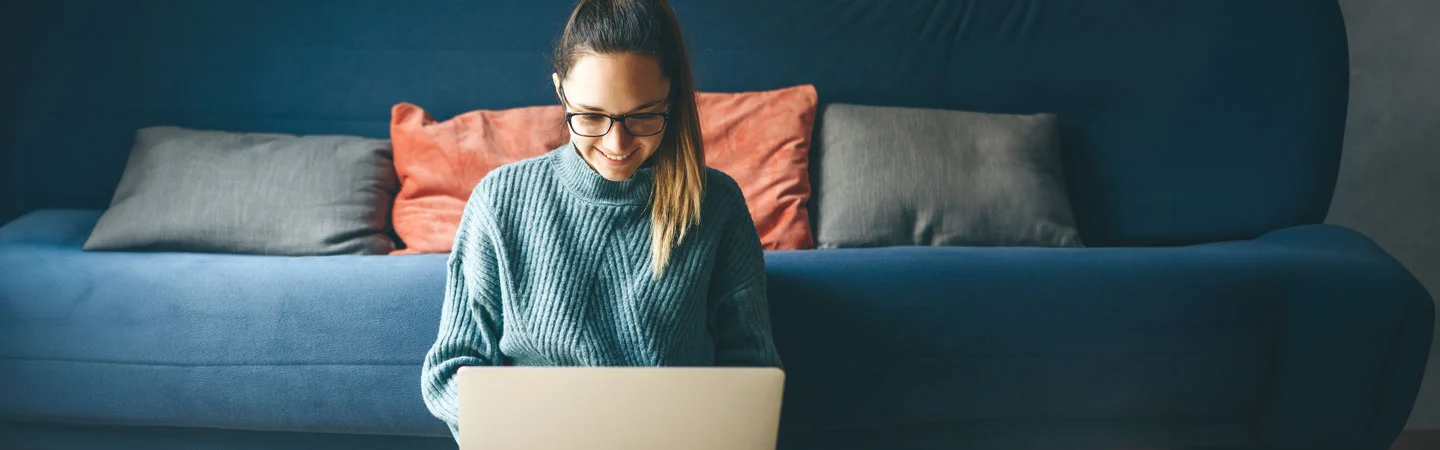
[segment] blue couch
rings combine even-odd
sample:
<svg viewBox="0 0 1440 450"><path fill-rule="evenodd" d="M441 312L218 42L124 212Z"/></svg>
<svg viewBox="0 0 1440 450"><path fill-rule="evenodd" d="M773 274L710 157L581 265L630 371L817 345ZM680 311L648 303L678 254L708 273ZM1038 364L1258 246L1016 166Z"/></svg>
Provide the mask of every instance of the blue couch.
<svg viewBox="0 0 1440 450"><path fill-rule="evenodd" d="M703 91L742 91L814 83L824 104L836 102L1060 115L1068 191L1086 249L897 247L766 253L776 340L790 370L780 437L783 449L1076 448L1184 448L1385 449L1403 427L1418 389L1432 330L1432 298L1404 268L1365 236L1323 223L1339 164L1348 88L1346 37L1338 5L1328 1L1228 0L1148 2L1127 0L677 1ZM161 124L229 130L386 136L389 106L409 100L444 118L466 110L552 103L545 53L571 6L566 1L520 2L30 0L0 5L5 37L0 109L0 311L0 448L233 449L454 448L444 425L428 415L419 397L419 364L439 321L444 255L307 257L80 251L118 180L136 128Z"/></svg>

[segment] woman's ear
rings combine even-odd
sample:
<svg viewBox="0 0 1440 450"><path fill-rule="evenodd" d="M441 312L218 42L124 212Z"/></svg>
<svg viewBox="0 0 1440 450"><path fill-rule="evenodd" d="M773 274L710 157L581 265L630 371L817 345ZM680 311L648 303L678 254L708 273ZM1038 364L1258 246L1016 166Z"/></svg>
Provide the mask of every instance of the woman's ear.
<svg viewBox="0 0 1440 450"><path fill-rule="evenodd" d="M552 72L552 82L554 86L557 99L561 99L560 90L560 79L557 73Z"/></svg>

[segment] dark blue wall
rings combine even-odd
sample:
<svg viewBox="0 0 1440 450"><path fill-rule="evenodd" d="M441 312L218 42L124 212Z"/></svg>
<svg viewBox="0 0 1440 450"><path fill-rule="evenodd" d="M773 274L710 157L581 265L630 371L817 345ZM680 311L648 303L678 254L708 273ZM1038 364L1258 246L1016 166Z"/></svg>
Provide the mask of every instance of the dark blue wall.
<svg viewBox="0 0 1440 450"><path fill-rule="evenodd" d="M714 91L759 90L812 82L823 101L1005 112L1054 112L1060 116L1067 181L1082 236L1091 245L1175 244L1250 237L1285 226L1323 221L1333 191L1344 127L1348 72L1343 22L1336 3L1281 0L1150 1L1128 0L701 1L674 1L688 34L700 89ZM495 1L67 0L56 2L25 1L9 35L20 34L17 80L7 85L5 145L11 150L4 187L9 211L62 207L104 208L121 174L135 128L161 124L232 130L385 136L390 105L414 101L442 118L470 109L552 103L545 55L572 2Z"/></svg>
<svg viewBox="0 0 1440 450"><path fill-rule="evenodd" d="M22 34L19 4L12 2L0 2L0 104L11 105L17 103L16 76L19 70L18 62L19 38ZM15 119L14 115L15 107L0 107L0 223L5 223L17 216L20 211L20 190L17 185L19 164L15 159L14 147L11 141Z"/></svg>

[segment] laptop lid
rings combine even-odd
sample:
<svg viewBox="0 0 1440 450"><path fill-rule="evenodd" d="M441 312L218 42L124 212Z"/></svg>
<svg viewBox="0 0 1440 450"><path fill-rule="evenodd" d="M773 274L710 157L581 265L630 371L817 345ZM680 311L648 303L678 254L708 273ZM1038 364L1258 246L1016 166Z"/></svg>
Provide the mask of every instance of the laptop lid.
<svg viewBox="0 0 1440 450"><path fill-rule="evenodd" d="M465 450L511 449L582 449L667 450L682 449L771 450L775 449L785 374L778 368L493 367L463 366L458 375L460 449Z"/></svg>

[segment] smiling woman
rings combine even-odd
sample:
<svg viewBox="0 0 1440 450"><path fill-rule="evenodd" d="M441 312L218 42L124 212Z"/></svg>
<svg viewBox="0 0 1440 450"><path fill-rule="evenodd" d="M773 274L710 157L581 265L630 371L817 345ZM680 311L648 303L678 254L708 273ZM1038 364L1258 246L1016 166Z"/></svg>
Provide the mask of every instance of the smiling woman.
<svg viewBox="0 0 1440 450"><path fill-rule="evenodd" d="M424 362L422 386L426 406L459 437L456 374L465 365L621 366L780 366L780 359L773 344L760 239L738 184L724 173L705 167L693 83L676 16L664 0L582 0L573 12L555 50L554 90L565 111L571 142L544 155L501 167L487 174L470 195L448 263L447 287L438 336Z"/></svg>
<svg viewBox="0 0 1440 450"><path fill-rule="evenodd" d="M590 105L619 104L634 104L647 97L644 93L625 93L626 89L608 89L604 86L591 86L604 76L635 72L635 76L620 75L623 80L652 77L659 73L653 58L627 54L613 56L594 56L585 58L574 70L582 74L576 79L592 81L571 84L580 84L581 97L598 97L604 100L587 103L569 101L557 73L554 78L558 95L567 109L566 119L577 149L591 166L607 179L614 181L622 181L629 178L639 166L653 154L661 141L660 134L670 114L660 111L666 108L668 95L630 108L611 108ZM668 91L669 82L662 78L640 86L638 90ZM624 113L607 113L611 110L628 111ZM623 125L617 129L613 125L616 121Z"/></svg>
<svg viewBox="0 0 1440 450"><path fill-rule="evenodd" d="M673 123L673 132L637 137L626 126L613 133L578 133L571 120L572 144L589 165L607 180L618 181L628 179L643 162L653 165L655 173L651 209L651 258L656 274L663 273L673 247L683 240L690 226L700 221L705 162L693 79L678 20L666 2L579 2L555 47L553 80L558 98L570 112L624 114L666 111L665 122ZM591 124L602 121L591 115ZM569 83L568 97L563 87Z"/></svg>

